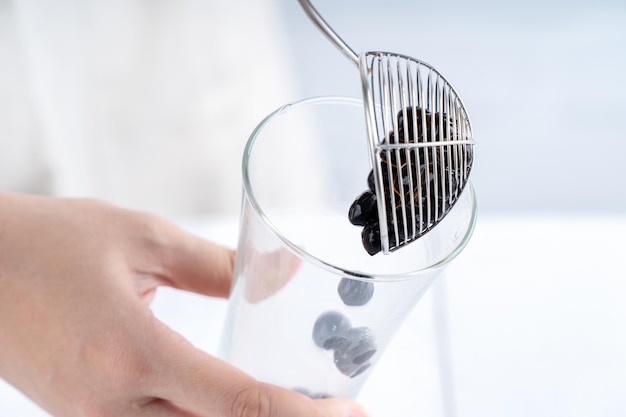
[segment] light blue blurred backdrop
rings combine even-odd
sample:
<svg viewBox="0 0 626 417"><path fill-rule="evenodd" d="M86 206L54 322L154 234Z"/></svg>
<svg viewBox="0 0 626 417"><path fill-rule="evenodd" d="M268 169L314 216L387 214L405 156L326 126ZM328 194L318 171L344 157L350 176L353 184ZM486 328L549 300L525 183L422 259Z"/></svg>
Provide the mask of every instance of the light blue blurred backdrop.
<svg viewBox="0 0 626 417"><path fill-rule="evenodd" d="M286 102L319 95L361 96L358 69L331 45L306 17L297 0L163 1L0 0L0 188L60 194L90 194L116 203L168 214L238 211L240 199L240 158L247 136L265 115ZM477 190L481 214L523 212L626 214L625 186L626 130L624 125L626 82L626 1L560 0L497 1L478 0L435 2L416 0L312 0L321 13L356 51L381 50L400 52L428 62L446 76L460 94L470 114L477 145L473 181Z"/></svg>
<svg viewBox="0 0 626 417"><path fill-rule="evenodd" d="M469 111L477 146L473 181L477 188L481 213L521 212L608 213L626 214L626 103L626 1L573 1L553 0L505 1L481 0L434 2L410 0L314 0L313 4L329 23L355 51L380 50L404 53L427 62L439 70L456 88ZM282 1L280 5L298 80L299 95L306 96L333 94L360 96L360 83L356 67L332 46L307 19L296 1Z"/></svg>

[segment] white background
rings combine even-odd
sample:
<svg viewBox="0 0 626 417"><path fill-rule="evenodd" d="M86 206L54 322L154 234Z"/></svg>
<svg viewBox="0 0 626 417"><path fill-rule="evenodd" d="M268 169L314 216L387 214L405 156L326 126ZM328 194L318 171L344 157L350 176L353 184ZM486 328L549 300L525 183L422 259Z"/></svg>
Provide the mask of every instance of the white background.
<svg viewBox="0 0 626 417"><path fill-rule="evenodd" d="M619 417L626 415L626 270L622 260L626 242L626 167L626 104L626 1L496 1L320 0L313 2L330 23L356 51L387 50L414 56L435 66L451 81L468 108L477 142L475 167L471 178L478 194L479 220L471 244L417 308L360 398L376 416L508 417L512 416ZM164 35L152 44L157 69L134 72L126 107L118 108L114 99L108 104L121 114L104 113L110 138L121 131L125 136L106 151L125 151L130 164L114 161L119 171L94 194L171 215L211 218L217 213L236 214L239 194L236 161L226 167L230 185L220 192L227 204L213 206L206 190L213 190L212 172L203 160L228 155L235 161L246 135L261 117L282 103L316 95L360 95L358 70L325 39L307 19L295 0L277 1L270 35L260 37L240 23L219 39L231 60L219 60L219 73L254 74L246 88L257 85L246 119L233 121L218 111L205 70L217 68L205 58L216 41L203 23L211 14L194 13L204 2L160 2L152 17L154 33ZM8 15L18 0L0 0L1 20L0 114L2 186L54 192L42 179L51 178L45 155L25 156L43 133L31 96L16 95L27 82L26 68L19 65L23 51ZM206 319L209 311L222 311L223 303L164 290L153 307L161 317L203 349L212 350L220 323ZM46 414L5 384L0 384L0 417L38 417ZM237 226L231 221L226 228L194 223L188 229L205 236L233 244ZM240 0L231 3L245 21L264 15L245 13L253 3ZM27 168L32 176L9 177L8 163ZM131 15L145 24L142 8L151 9L147 2L136 1ZM236 138L232 147L216 147L215 137ZM175 164L159 155L159 142L165 155L176 149ZM175 53L179 66L166 62L169 53ZM132 18L120 23L132 35ZM270 60L262 71L252 64ZM189 147L186 152L175 146L181 140ZM137 176L136 185L121 173ZM179 184L201 173L194 183ZM188 7L183 13L176 5L183 3ZM134 139L130 151L124 141ZM227 109L240 108L236 100ZM152 150L149 159L141 152ZM258 49L269 42L272 48Z"/></svg>

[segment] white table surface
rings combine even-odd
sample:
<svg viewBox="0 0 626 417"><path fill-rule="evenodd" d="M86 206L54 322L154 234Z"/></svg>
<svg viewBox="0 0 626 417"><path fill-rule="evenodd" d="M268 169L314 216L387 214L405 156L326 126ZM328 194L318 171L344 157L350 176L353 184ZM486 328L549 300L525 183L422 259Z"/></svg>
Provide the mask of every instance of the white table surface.
<svg viewBox="0 0 626 417"><path fill-rule="evenodd" d="M449 417L560 417L626 417L626 217L503 216L499 217L480 217L472 241L417 306L371 375L359 398L373 416L388 417L442 416ZM215 352L226 302L168 289L159 290L153 305L155 314L199 347L209 352ZM48 415L14 389L0 380L0 417L44 417ZM232 246L236 239L236 220L228 218L180 222L190 231Z"/></svg>

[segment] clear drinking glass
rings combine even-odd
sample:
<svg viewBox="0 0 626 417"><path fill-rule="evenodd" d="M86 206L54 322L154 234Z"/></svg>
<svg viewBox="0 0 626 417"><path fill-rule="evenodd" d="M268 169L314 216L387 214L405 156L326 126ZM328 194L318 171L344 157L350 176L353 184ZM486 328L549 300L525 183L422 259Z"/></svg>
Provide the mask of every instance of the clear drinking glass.
<svg viewBox="0 0 626 417"><path fill-rule="evenodd" d="M370 169L366 138L363 106L360 100L336 97L319 97L305 100L281 107L263 120L252 134L245 149L243 161L243 198L238 249L233 285L220 351L221 357L259 380L302 392L312 397L338 396L355 398L371 370L408 314L433 281L468 242L475 224L476 210L474 193L470 183L453 208L435 228L414 242L388 255L378 254L370 257L361 244L361 228L350 224L347 211L355 199L368 188L367 179Z"/></svg>

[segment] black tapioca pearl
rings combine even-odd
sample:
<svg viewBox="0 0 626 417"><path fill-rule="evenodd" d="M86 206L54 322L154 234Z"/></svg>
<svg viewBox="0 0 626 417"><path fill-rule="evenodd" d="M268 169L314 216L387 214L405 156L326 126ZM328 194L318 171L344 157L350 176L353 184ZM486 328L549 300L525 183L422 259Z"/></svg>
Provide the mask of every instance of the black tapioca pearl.
<svg viewBox="0 0 626 417"><path fill-rule="evenodd" d="M350 344L346 344L347 348L334 350L334 363L339 370L347 376L354 377L362 373L369 365L367 362L373 357L377 350L373 333L371 329L366 327L353 328L344 336L352 342Z"/></svg>
<svg viewBox="0 0 626 417"><path fill-rule="evenodd" d="M376 191L375 184L375 180L374 171L372 170L370 170L367 180L368 187L370 191L374 192Z"/></svg>
<svg viewBox="0 0 626 417"><path fill-rule="evenodd" d="M380 171L382 188L376 205L384 204L388 222L390 248L415 239L435 225L447 212L458 196L460 180L468 176L473 159L473 150L470 144L441 145L436 142L454 140L458 137L453 120L444 112L435 112L417 107L408 107L396 113L396 123L383 140L383 144L399 144L431 142L423 146L398 149L382 150L377 154ZM377 216L373 216L368 220L357 220L358 225L364 225L362 232L363 245L370 256L381 251L380 233ZM367 183L370 191L375 192L376 187L373 170L369 172ZM405 205L405 212L397 210L398 205ZM394 231L394 213L396 221L398 237Z"/></svg>
<svg viewBox="0 0 626 417"><path fill-rule="evenodd" d="M377 219L377 204L376 195L371 191L366 191L354 201L349 210L349 220L354 225L363 226L367 223Z"/></svg>
<svg viewBox="0 0 626 417"><path fill-rule="evenodd" d="M312 336L315 343L318 347L324 347L328 340L334 337L343 337L351 328L351 324L348 318L339 312L331 311L319 316L314 325Z"/></svg>
<svg viewBox="0 0 626 417"><path fill-rule="evenodd" d="M345 351L343 352L335 349L333 362L338 370L345 375L351 377L356 374L359 370L361 366L353 362L351 357L348 356Z"/></svg>
<svg viewBox="0 0 626 417"><path fill-rule="evenodd" d="M334 336L326 340L323 345L323 349L330 350L336 351L337 350L344 351L348 349L352 343L352 341L344 335L345 336Z"/></svg>
<svg viewBox="0 0 626 417"><path fill-rule="evenodd" d="M338 293L345 305L352 306L362 306L368 303L374 294L374 284L371 282L364 281L348 278L342 278L338 286Z"/></svg>
<svg viewBox="0 0 626 417"><path fill-rule="evenodd" d="M381 242L380 231L378 222L367 223L364 227L361 234L362 238L362 243L365 249L370 255L374 255L381 251Z"/></svg>
<svg viewBox="0 0 626 417"><path fill-rule="evenodd" d="M358 370L351 375L351 378L354 378L362 374L366 371L371 367L371 364L369 363L365 363L365 364L361 366Z"/></svg>

